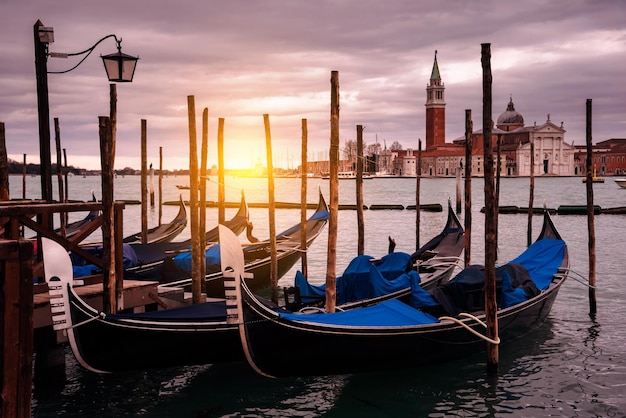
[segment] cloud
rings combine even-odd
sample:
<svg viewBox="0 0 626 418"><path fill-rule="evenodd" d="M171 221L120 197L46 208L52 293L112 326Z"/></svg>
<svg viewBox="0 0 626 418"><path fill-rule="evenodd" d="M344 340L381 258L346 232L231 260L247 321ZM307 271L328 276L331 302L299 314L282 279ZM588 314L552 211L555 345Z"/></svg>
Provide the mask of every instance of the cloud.
<svg viewBox="0 0 626 418"><path fill-rule="evenodd" d="M0 4L0 49L7 58L0 60L0 120L5 122L8 154L19 156L26 152L31 162L39 159L33 43L33 26L37 19L54 28L55 38L51 51L74 52L83 50L111 32L122 38L123 51L140 57L133 84L118 84L118 136L116 165L140 167L140 120L147 119L149 158L155 160L163 147L165 168L185 168L188 157L187 96L194 95L199 134L202 109L209 109L209 165L215 162L218 119L223 117L226 160L239 165L265 159L263 115L269 113L274 157L287 161L300 161L301 119L307 119L310 158L323 154L329 143L330 71L339 70L341 140L356 138L356 124L365 125L364 141L398 141L406 147L415 147L419 138L424 138L424 101L435 49L446 90L446 126L448 142L464 134L464 111L471 108L475 127L482 121L482 77L480 43L491 43L493 82L493 119L505 110L510 95L528 124L544 122L549 112L554 123L563 121L568 142L585 142L585 100L593 99L594 141L625 136L626 90L622 75L626 73L626 16L619 1L552 0L509 3L500 2L331 0L295 3L286 0L181 2L151 1L69 1L61 2L3 0ZM114 41L107 40L77 69L69 73L49 76L50 116L60 118L62 146L67 149L69 163L99 169L97 117L109 114L109 88L99 55L115 51ZM75 61L49 59L49 70L61 70L71 67Z"/></svg>

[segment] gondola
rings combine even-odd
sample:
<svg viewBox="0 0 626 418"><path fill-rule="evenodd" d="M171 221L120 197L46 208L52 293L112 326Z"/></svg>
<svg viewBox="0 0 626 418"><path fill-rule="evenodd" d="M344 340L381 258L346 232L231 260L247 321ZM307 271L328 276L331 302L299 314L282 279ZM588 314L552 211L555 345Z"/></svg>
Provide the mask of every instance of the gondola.
<svg viewBox="0 0 626 418"><path fill-rule="evenodd" d="M161 262L165 259L172 256L172 254L187 251L191 248L191 239L174 242L145 244L137 243L130 244L137 258L138 265L143 267L152 266ZM245 229L251 230L248 207L243 190L241 196L240 205L236 214L229 220L223 223L237 235L241 234ZM210 243L218 242L218 229L215 227L205 233L205 242Z"/></svg>
<svg viewBox="0 0 626 418"><path fill-rule="evenodd" d="M167 258L171 258L175 254L190 251L191 238L184 241L164 242L154 242L145 244L137 242L123 244L123 258L125 278L135 278L138 273L140 277L149 276L151 272L159 270L161 265ZM247 229L251 235L252 225L249 220L249 212L243 191L242 193L240 207L235 215L223 224L229 227L237 236ZM88 276L99 272L99 268L92 264L87 264L82 257L72 255L75 277ZM205 241L210 244L218 240L217 226L205 233ZM82 248L100 257L102 250L101 243L82 246Z"/></svg>
<svg viewBox="0 0 626 418"><path fill-rule="evenodd" d="M237 326L227 323L225 302L221 300L166 310L133 314L105 314L93 308L77 295L72 287L72 266L66 249L56 242L42 237L45 274L50 290L54 330L65 330L72 352L81 366L94 372L103 373L155 368L162 368L239 360L243 357Z"/></svg>
<svg viewBox="0 0 626 418"><path fill-rule="evenodd" d="M147 231L147 241L144 243L157 243L170 242L183 231L187 224L187 213L185 205L181 194L179 197L180 201L178 214L176 216L171 222L151 228ZM142 233L139 232L128 236L123 239L124 243L142 243Z"/></svg>
<svg viewBox="0 0 626 418"><path fill-rule="evenodd" d="M461 261L460 256L464 248L464 230L449 201L447 222L441 232L412 254L401 252L392 252L380 258L364 255L354 258L341 276L336 278L336 305L345 310L373 304L389 299L408 299L411 293L411 281L418 281L421 287L428 290L438 286L447 281ZM311 285L301 273L297 272L293 288L288 291L294 294L293 301L289 300L291 310L307 306L323 306L325 302L325 285Z"/></svg>
<svg viewBox="0 0 626 418"><path fill-rule="evenodd" d="M65 237L69 238L75 235L83 229L88 224L99 216L100 212L99 210L91 210L83 219L67 224L65 227ZM96 202L95 196L92 192L92 202ZM59 235L61 232L60 228L55 230Z"/></svg>
<svg viewBox="0 0 626 418"><path fill-rule="evenodd" d="M109 314L98 311L85 302L72 288L72 265L67 251L60 244L42 237L45 275L53 298L55 329L66 330L71 348L78 362L88 370L101 373L213 363L244 360L237 324L228 324L226 302L221 300L153 312ZM307 220L307 235L309 243L319 234L327 218L326 205L321 195L318 210ZM219 225L221 238L224 229L228 229L237 242L238 251L241 246L235 234L223 225ZM264 263L260 262L249 269L256 272L265 270ZM299 241L299 234L289 229L291 241ZM299 251L290 249L289 253L301 255ZM213 277L212 281L217 281L217 277Z"/></svg>
<svg viewBox="0 0 626 418"><path fill-rule="evenodd" d="M234 299L229 314L230 321L238 324L244 352L250 365L260 374L276 377L285 376L330 375L408 368L455 360L483 350L487 345L482 334L485 320L483 295L484 271L481 279L481 266L469 266L447 283L430 291L414 287L410 305L394 298L374 305L342 312L309 314L288 311L254 295L241 278L241 250L228 251L229 259L222 255L222 263L230 272L225 287L229 289L227 297ZM541 325L547 317L560 289L567 277L569 262L566 244L560 237L549 216L545 213L542 231L537 241L515 259L497 269L499 289L497 317L500 341L507 343L526 334ZM229 235L227 231L221 229L220 234ZM221 235L222 246L227 240Z"/></svg>
<svg viewBox="0 0 626 418"><path fill-rule="evenodd" d="M163 285L174 287L188 287L191 283L190 275L191 255L188 251L165 259L163 263L155 268L137 270L124 276L128 278L157 281ZM267 289L271 286L270 279L271 250L269 240L245 245L243 250L246 263L246 271L254 274L255 280L249 284L252 291L259 291ZM301 226L300 221L276 236L276 251L278 279L287 273L301 257L300 241L301 233ZM207 250L206 254L207 274L205 279L206 283L206 295L212 297L224 297L223 277L219 261L220 245L215 245ZM320 233L328 221L328 208L325 200L320 191L317 209L306 221L306 237L307 246L310 246Z"/></svg>

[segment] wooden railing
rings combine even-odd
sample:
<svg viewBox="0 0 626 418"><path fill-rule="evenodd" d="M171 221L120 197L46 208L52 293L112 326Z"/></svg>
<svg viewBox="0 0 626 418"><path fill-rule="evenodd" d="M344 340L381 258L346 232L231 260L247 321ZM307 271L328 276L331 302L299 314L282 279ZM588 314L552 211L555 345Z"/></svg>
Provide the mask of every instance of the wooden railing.
<svg viewBox="0 0 626 418"><path fill-rule="evenodd" d="M41 248L40 237L47 237L57 242L72 252L98 267L103 268L103 260L80 247L80 243L96 230L102 226L102 204L97 202L63 203L44 203L40 201L5 201L0 203L0 229L4 238L15 240L20 239L20 231L25 227L37 233L37 248ZM55 231L51 222L54 214L58 213L62 216L70 212L80 212L84 211L100 211L100 215L95 218L77 233L68 238ZM114 202L113 206L114 216L114 241L120 244L115 246L115 277L123 278L123 254L122 250L123 226L123 210L125 206L124 202ZM43 261L40 252L36 252L32 272L33 278L43 278ZM47 284L39 279L33 292L38 293L47 291ZM116 280L116 293L121 293L122 285L122 280Z"/></svg>

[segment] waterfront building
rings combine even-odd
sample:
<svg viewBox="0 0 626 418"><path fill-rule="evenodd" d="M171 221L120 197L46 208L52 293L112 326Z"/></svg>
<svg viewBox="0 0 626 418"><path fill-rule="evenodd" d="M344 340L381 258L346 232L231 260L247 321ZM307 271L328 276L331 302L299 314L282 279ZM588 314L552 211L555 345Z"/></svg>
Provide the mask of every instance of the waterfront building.
<svg viewBox="0 0 626 418"><path fill-rule="evenodd" d="M558 126L552 122L549 113L545 123L539 125L525 126L523 115L516 110L511 96L505 111L499 115L492 129L492 141L494 168L497 167L497 149L500 144L500 176L529 176L532 170L537 175L571 176L576 174L575 156L577 148L565 142L565 130L562 122ZM422 176L455 176L458 169L468 163L465 159L465 136L460 137L447 144L445 140L445 87L442 81L436 52L429 84L426 89L426 148L422 155ZM483 130L479 129L471 133L471 159L470 164L472 176L484 176L484 153ZM398 157L408 161L399 161L395 166L400 168L405 176L409 174L415 154L410 150L406 154ZM532 168L530 155L531 143L534 143L535 156Z"/></svg>
<svg viewBox="0 0 626 418"><path fill-rule="evenodd" d="M592 164L596 169L597 176L626 175L626 138L612 138L607 140L599 142L592 147ZM586 175L586 161L587 151L586 146L576 146L575 169L577 175Z"/></svg>
<svg viewBox="0 0 626 418"><path fill-rule="evenodd" d="M492 142L494 169L498 168L498 143L500 150L500 177L530 176L531 172L536 176L585 176L585 164L586 148L565 142L566 131L563 122L554 123L548 113L545 123L539 124L535 121L532 125L526 126L523 115L516 110L511 96L506 110L498 116L492 128ZM470 137L471 145L470 162L466 161L465 134L447 143L445 126L446 112L445 87L438 64L436 50L429 82L426 87L425 118L425 145L421 157L421 177L445 177L456 176L457 170L461 168L462 176L467 163L471 168L471 175L480 177L484 176L484 142L482 129L474 130ZM369 163L366 169L371 174L390 175L406 177L416 177L418 151L413 148L403 150L387 150L386 145L384 150L379 150L377 155L367 157ZM593 165L597 168L597 175L626 175L626 139L613 139L597 143L594 147ZM322 171L321 167L329 163L325 162L309 162L309 172L314 173ZM531 165L531 143L534 148L534 165ZM351 163L342 161L344 166Z"/></svg>

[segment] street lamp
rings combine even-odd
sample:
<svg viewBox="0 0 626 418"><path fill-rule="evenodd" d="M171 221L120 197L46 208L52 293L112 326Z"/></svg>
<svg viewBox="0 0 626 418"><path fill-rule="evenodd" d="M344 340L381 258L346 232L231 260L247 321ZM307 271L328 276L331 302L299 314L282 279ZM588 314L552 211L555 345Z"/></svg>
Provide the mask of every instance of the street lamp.
<svg viewBox="0 0 626 418"><path fill-rule="evenodd" d="M132 82L136 65L138 58L125 54L121 52L121 38L118 42L118 52L101 57L103 61L107 76L111 82Z"/></svg>
<svg viewBox="0 0 626 418"><path fill-rule="evenodd" d="M117 43L117 53L110 54L102 57L107 76L110 82L132 82L138 57L133 57L121 52L121 41L113 34L105 36L88 49L77 53L60 53L48 51L48 45L54 42L54 35L52 27L46 27L38 20L34 26L35 58L37 89L38 113L40 149L41 185L42 199L46 201L52 201L51 159L50 154L50 128L49 107L47 74L58 74L70 72L81 64L101 42L108 38L113 37ZM74 67L64 71L47 72L47 57L55 57L64 58L80 55L85 55Z"/></svg>
<svg viewBox="0 0 626 418"><path fill-rule="evenodd" d="M73 56L86 55L73 67L65 71L51 72L47 72L50 74L59 74L71 71L78 67L93 51L101 42L109 38L114 38L117 45L117 52L103 56L101 56L109 82L132 82L137 62L139 58L126 54L121 51L121 46L122 38L118 39L115 34L111 34L102 38L89 48L83 51L75 53L65 53L51 52L47 55L51 57L62 58L66 58ZM51 27L46 29L52 31Z"/></svg>

